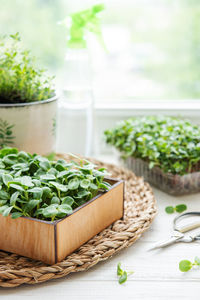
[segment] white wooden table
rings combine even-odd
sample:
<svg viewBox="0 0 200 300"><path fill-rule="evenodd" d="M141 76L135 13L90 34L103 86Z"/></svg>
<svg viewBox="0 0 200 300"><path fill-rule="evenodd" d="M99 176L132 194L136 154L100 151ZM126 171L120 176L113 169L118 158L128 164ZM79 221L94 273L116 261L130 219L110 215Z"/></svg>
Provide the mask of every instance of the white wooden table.
<svg viewBox="0 0 200 300"><path fill-rule="evenodd" d="M156 241L168 237L171 229L173 219L175 215L167 215L164 210L165 206L186 203L190 211L195 210L200 211L200 194L178 197L173 197L154 189L158 207L158 214L151 227L143 236L142 238L129 248L120 252L112 258L102 263L97 264L96 266L86 272L77 273L57 280L53 280L46 283L35 285L26 285L12 289L0 289L0 295L1 299L10 299L15 300L22 299L39 300L68 299L95 300L134 299L139 300L172 299L200 299L200 270L193 270L187 273L182 273L179 271L178 264L180 260L185 259L193 260L195 256L200 256L200 243L194 242L189 244L179 243L170 247L161 250L147 251ZM125 284L119 285L117 280L116 271L118 261L121 262L123 267L127 270L131 270L135 273L130 276Z"/></svg>

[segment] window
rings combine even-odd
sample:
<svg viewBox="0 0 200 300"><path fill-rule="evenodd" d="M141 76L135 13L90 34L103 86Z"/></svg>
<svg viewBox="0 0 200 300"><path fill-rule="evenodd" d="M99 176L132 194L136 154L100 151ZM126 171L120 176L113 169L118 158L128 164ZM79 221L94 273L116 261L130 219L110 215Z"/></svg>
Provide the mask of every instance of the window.
<svg viewBox="0 0 200 300"><path fill-rule="evenodd" d="M108 52L101 49L97 42L93 42L91 50L94 72L94 86L95 98L97 102L108 101L112 103L127 101L133 102L139 99L151 100L178 99L200 99L200 2L196 0L105 0L106 10L102 15L103 33ZM63 74L63 62L66 49L66 27L58 25L58 21L63 20L70 12L90 6L95 2L79 0L74 1L66 0L31 0L27 1L21 0L1 0L0 20L1 18L0 34L13 33L19 31L26 47L31 49L34 55L38 57L41 65L56 75L58 82Z"/></svg>

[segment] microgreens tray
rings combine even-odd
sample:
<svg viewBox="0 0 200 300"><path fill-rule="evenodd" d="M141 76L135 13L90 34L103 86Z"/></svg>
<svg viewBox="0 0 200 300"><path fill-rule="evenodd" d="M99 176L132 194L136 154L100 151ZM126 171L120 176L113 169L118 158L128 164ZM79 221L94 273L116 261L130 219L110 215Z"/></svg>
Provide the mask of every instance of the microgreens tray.
<svg viewBox="0 0 200 300"><path fill-rule="evenodd" d="M17 218L21 216L33 217L43 220L49 220L53 221L64 217L69 214L71 214L73 210L95 197L100 189L105 191L110 188L110 184L103 179L107 173L104 168L98 169L89 161L80 159L75 157L76 161L67 162L63 160L54 161L50 161L46 158L38 155L32 155L22 151L18 152L16 148L5 148L0 151L0 214L7 217L10 213L12 218Z"/></svg>
<svg viewBox="0 0 200 300"><path fill-rule="evenodd" d="M147 116L149 117L132 118L121 122L113 128L105 131L106 142L118 150L125 166L131 169L136 175L145 177L144 179L166 192L175 195L179 195L200 192L200 127L180 118L160 116Z"/></svg>
<svg viewBox="0 0 200 300"><path fill-rule="evenodd" d="M104 168L98 169L91 162L77 157L72 161L66 162L65 160L49 161L47 158L36 155L31 155L25 152L15 149L5 148L0 151L0 233L1 237L0 242L0 249L6 251L15 253L52 264L60 261L105 228L123 216L123 192L124 186L123 181L105 178L108 174Z"/></svg>
<svg viewBox="0 0 200 300"><path fill-rule="evenodd" d="M129 157L125 159L120 159L120 160L124 166L130 169L138 176L142 176L145 180L161 190L169 194L177 196L195 193L200 192L200 172L195 172L187 174L181 176L177 174L165 173L158 167L149 168L149 163L144 161L144 160L132 158L133 157Z"/></svg>

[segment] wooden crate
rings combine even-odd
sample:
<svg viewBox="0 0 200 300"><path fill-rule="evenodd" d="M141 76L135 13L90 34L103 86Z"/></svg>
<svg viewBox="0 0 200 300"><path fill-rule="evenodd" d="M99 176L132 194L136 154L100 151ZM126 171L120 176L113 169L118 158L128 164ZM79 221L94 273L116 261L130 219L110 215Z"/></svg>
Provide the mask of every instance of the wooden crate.
<svg viewBox="0 0 200 300"><path fill-rule="evenodd" d="M101 193L86 203L74 210L72 214L60 220L57 220L53 222L40 220L26 217L21 217L17 219L12 219L10 216L6 217L0 215L0 249L6 251L16 253L20 255L25 256L42 261L49 264L53 264L61 261L68 255L78 248L94 236L110 225L115 221L123 217L124 201L124 182L119 180L109 179L109 183L112 185L109 191Z"/></svg>

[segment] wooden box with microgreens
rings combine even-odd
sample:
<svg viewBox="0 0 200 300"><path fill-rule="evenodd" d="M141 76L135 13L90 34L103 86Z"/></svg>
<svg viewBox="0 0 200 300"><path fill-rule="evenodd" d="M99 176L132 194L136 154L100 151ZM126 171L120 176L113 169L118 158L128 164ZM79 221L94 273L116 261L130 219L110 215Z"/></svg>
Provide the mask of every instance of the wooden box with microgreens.
<svg viewBox="0 0 200 300"><path fill-rule="evenodd" d="M55 161L50 161L46 158L35 154L34 155L12 148L2 148L0 154L0 249L6 251L29 257L49 264L53 264L63 260L64 258L115 221L123 217L124 197L124 181L108 178L109 175L104 168L98 169L94 164L87 160L73 156L68 162L62 159Z"/></svg>

